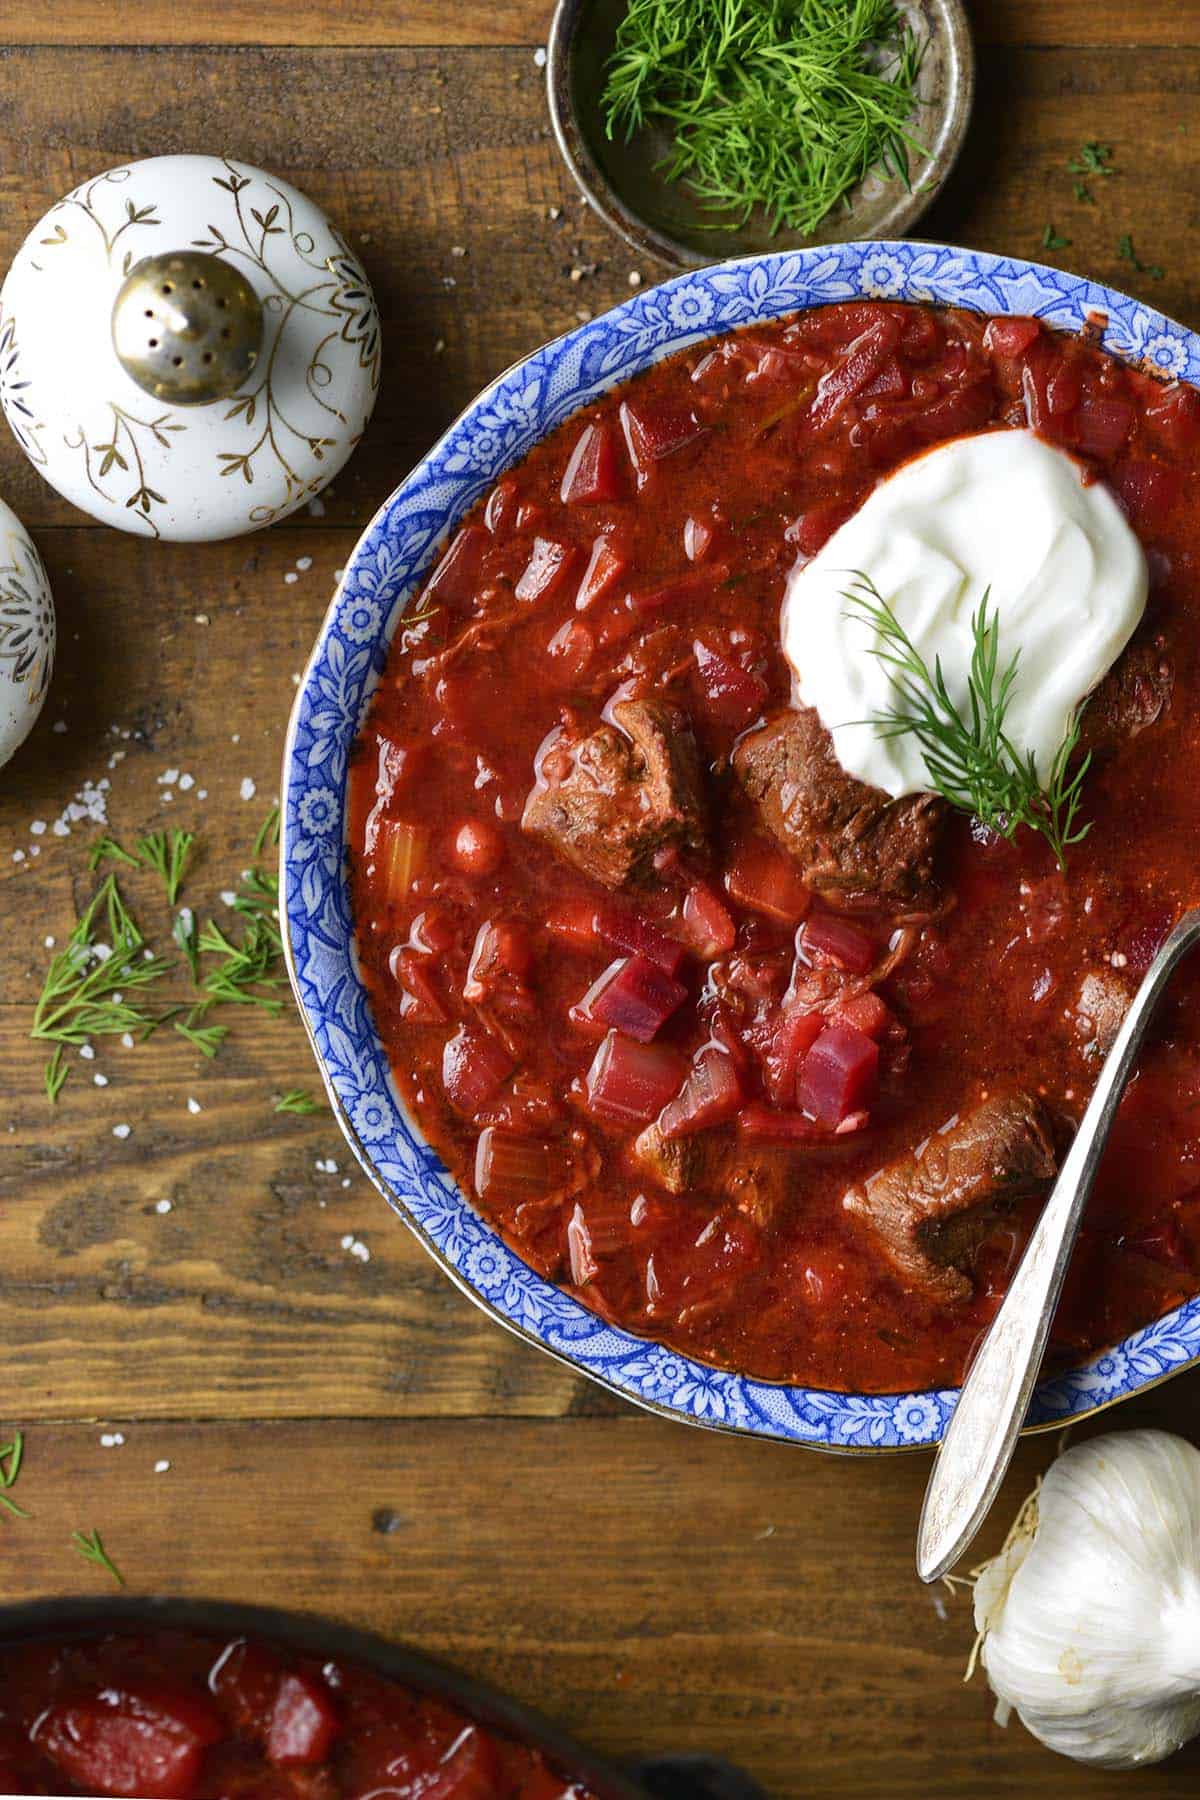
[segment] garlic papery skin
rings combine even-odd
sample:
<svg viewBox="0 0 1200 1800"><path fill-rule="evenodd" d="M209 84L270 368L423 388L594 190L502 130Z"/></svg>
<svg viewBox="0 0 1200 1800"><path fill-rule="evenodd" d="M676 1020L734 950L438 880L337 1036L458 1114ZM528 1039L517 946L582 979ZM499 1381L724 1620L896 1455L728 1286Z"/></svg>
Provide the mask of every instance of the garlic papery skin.
<svg viewBox="0 0 1200 1800"><path fill-rule="evenodd" d="M1114 1769L1160 1761L1200 1732L1200 1452L1182 1438L1161 1431L1139 1430L1096 1437L1067 1450L1048 1470L1037 1497L1002 1552L977 1573L974 1616L982 1639L980 1658L993 1691L1043 1744L1075 1759Z"/></svg>

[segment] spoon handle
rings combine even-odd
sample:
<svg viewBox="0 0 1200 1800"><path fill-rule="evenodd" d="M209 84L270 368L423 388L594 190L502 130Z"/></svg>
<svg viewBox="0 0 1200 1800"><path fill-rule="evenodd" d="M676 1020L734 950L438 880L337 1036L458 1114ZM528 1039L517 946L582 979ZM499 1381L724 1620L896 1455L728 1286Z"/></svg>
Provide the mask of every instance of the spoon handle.
<svg viewBox="0 0 1200 1800"><path fill-rule="evenodd" d="M946 1573L969 1546L987 1514L1010 1461L1031 1398L1080 1222L1118 1105L1157 1002L1175 966L1200 937L1200 908L1186 913L1162 945L1130 1007L1103 1068L1072 1145L1002 1305L968 1373L935 1462L927 1488L918 1533L917 1568L922 1581L933 1582Z"/></svg>

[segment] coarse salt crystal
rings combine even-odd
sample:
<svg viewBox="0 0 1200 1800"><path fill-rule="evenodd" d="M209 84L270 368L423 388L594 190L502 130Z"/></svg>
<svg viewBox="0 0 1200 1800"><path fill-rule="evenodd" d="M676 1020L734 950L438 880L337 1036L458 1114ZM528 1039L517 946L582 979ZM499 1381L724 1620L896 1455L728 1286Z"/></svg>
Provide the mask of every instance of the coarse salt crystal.
<svg viewBox="0 0 1200 1800"><path fill-rule="evenodd" d="M287 571L284 575L284 582L287 584L295 584L298 580L298 575L293 571Z"/></svg>
<svg viewBox="0 0 1200 1800"><path fill-rule="evenodd" d="M109 1078L101 1072L97 1071L93 1074L93 1081L96 1086L101 1088L106 1087L109 1083Z"/></svg>
<svg viewBox="0 0 1200 1800"><path fill-rule="evenodd" d="M189 1097L187 1101L187 1109L189 1113L194 1115L200 1113L202 1109L200 1103L193 1097Z"/></svg>
<svg viewBox="0 0 1200 1800"><path fill-rule="evenodd" d="M256 784L252 778L244 777L241 782L239 791L241 800L246 803L254 798L257 790Z"/></svg>
<svg viewBox="0 0 1200 1800"><path fill-rule="evenodd" d="M160 1459L154 1463L154 1473L159 1474L169 1472L171 1465L169 1459Z"/></svg>
<svg viewBox="0 0 1200 1800"><path fill-rule="evenodd" d="M165 1215L171 1212L173 1208L173 1202L168 1198L162 1198L155 1202L155 1212L160 1215Z"/></svg>
<svg viewBox="0 0 1200 1800"><path fill-rule="evenodd" d="M534 57L535 65L539 68L545 67L547 62L547 50L540 46L534 50Z"/></svg>
<svg viewBox="0 0 1200 1800"><path fill-rule="evenodd" d="M310 516L318 518L324 516L326 511L324 503L319 497L313 497L307 504L307 510Z"/></svg>
<svg viewBox="0 0 1200 1800"><path fill-rule="evenodd" d="M90 948L95 960L101 963L106 963L111 957L113 953L111 946L104 942L97 942Z"/></svg>
<svg viewBox="0 0 1200 1800"><path fill-rule="evenodd" d="M128 1138L131 1133L131 1126L126 1123L115 1125L112 1129L112 1135L117 1138L123 1140Z"/></svg>
<svg viewBox="0 0 1200 1800"><path fill-rule="evenodd" d="M26 852L22 849L17 848L12 854L12 861L17 864L23 863L26 859Z"/></svg>
<svg viewBox="0 0 1200 1800"><path fill-rule="evenodd" d="M79 1054L82 1059L90 1061L94 1059L96 1054L94 1046L89 1043L85 1043L79 1046Z"/></svg>
<svg viewBox="0 0 1200 1800"><path fill-rule="evenodd" d="M312 567L313 558L306 555L298 558L295 565L297 570L305 572Z"/></svg>
<svg viewBox="0 0 1200 1800"><path fill-rule="evenodd" d="M195 784L193 775L185 772L180 777L178 785L182 791L189 791Z"/></svg>
<svg viewBox="0 0 1200 1800"><path fill-rule="evenodd" d="M119 1431L102 1433L99 1440L101 1446L106 1448L122 1446L125 1442L124 1434Z"/></svg>
<svg viewBox="0 0 1200 1800"><path fill-rule="evenodd" d="M126 1032L121 1035L120 1043L127 1049L133 1049L135 1041L131 1033Z"/></svg>
<svg viewBox="0 0 1200 1800"><path fill-rule="evenodd" d="M173 785L178 782L180 771L175 768L169 768L156 778L159 785Z"/></svg>
<svg viewBox="0 0 1200 1800"><path fill-rule="evenodd" d="M56 734L65 734L68 729L67 722L60 720L54 723L51 730Z"/></svg>
<svg viewBox="0 0 1200 1800"><path fill-rule="evenodd" d="M44 941L44 947L48 949L55 948L56 940L53 935L47 935Z"/></svg>
<svg viewBox="0 0 1200 1800"><path fill-rule="evenodd" d="M47 824L45 820L37 819L30 824L30 831L33 836L38 837L42 836L47 830Z"/></svg>
<svg viewBox="0 0 1200 1800"><path fill-rule="evenodd" d="M232 907L236 901L237 895L235 891L231 890L222 890L219 897L224 905L228 907Z"/></svg>

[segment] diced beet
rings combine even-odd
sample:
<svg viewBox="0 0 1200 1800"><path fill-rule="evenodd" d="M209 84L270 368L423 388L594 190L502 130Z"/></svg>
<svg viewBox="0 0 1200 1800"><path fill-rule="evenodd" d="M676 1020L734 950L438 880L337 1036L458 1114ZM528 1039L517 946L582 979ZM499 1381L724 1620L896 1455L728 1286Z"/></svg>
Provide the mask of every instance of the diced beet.
<svg viewBox="0 0 1200 1800"><path fill-rule="evenodd" d="M202 1696L149 1683L106 1684L100 1691L50 1706L37 1720L31 1734L39 1749L79 1791L107 1795L135 1795L148 1800L190 1800L199 1782L205 1750L224 1736L224 1726L217 1710Z"/></svg>
<svg viewBox="0 0 1200 1800"><path fill-rule="evenodd" d="M654 1119L678 1091L686 1069L684 1058L669 1046L638 1042L611 1029L600 1045L585 1078L589 1111L598 1117L618 1124L639 1125Z"/></svg>
<svg viewBox="0 0 1200 1800"><path fill-rule="evenodd" d="M1075 422L1076 448L1084 454L1104 458L1114 456L1127 441L1134 422L1134 409L1130 403L1116 398L1089 398L1084 399L1077 412Z"/></svg>
<svg viewBox="0 0 1200 1800"><path fill-rule="evenodd" d="M635 955L620 959L611 964L572 1011L572 1019L585 1026L612 1027L647 1044L684 1001L688 990L645 956Z"/></svg>
<svg viewBox="0 0 1200 1800"><path fill-rule="evenodd" d="M551 933L575 943L579 948L620 950L647 958L673 977L678 971L687 955L687 946L666 935L641 917L614 904L585 900L562 903L547 915L546 924Z"/></svg>
<svg viewBox="0 0 1200 1800"><path fill-rule="evenodd" d="M596 648L595 638L590 628L577 619L568 619L558 627L547 642L546 653L553 663L555 676L565 685L572 686L584 676L590 664Z"/></svg>
<svg viewBox="0 0 1200 1800"><path fill-rule="evenodd" d="M800 1112L781 1110L759 1103L753 1103L740 1111L737 1117L737 1127L740 1134L763 1141L831 1145L836 1141L832 1131Z"/></svg>
<svg viewBox="0 0 1200 1800"><path fill-rule="evenodd" d="M808 1011L796 1005L784 1008L778 1019L762 1053L764 1083L772 1103L777 1107L790 1108L795 1106L799 1068L808 1051L826 1026L826 1018L819 1011Z"/></svg>
<svg viewBox="0 0 1200 1800"><path fill-rule="evenodd" d="M568 1259L572 1283L579 1288L585 1286L597 1276L600 1269L595 1257L589 1228L581 1206L577 1203L567 1227Z"/></svg>
<svg viewBox="0 0 1200 1800"><path fill-rule="evenodd" d="M752 838L744 841L736 848L724 878L726 890L736 904L786 924L795 924L804 918L811 904L811 895L795 866L786 855L761 839Z"/></svg>
<svg viewBox="0 0 1200 1800"><path fill-rule="evenodd" d="M679 924L693 953L702 961L709 962L731 950L736 942L736 924L720 898L706 883L693 882L684 897Z"/></svg>
<svg viewBox="0 0 1200 1800"><path fill-rule="evenodd" d="M712 549L715 538L715 531L711 522L695 516L689 516L684 525L683 535L684 551L690 563L702 562Z"/></svg>
<svg viewBox="0 0 1200 1800"><path fill-rule="evenodd" d="M256 1640L244 1638L225 1645L209 1673L207 1685L235 1724L240 1735L260 1741L265 1739L283 1671L282 1663L275 1652Z"/></svg>
<svg viewBox="0 0 1200 1800"><path fill-rule="evenodd" d="M491 1800L504 1791L505 1784L497 1742L473 1723L462 1730L445 1753L431 1781L422 1781L419 1788L409 1788L407 1782L401 1791L419 1793L422 1800ZM397 1791L388 1781L382 1788L383 1793Z"/></svg>
<svg viewBox="0 0 1200 1800"><path fill-rule="evenodd" d="M476 1003L491 1000L500 989L523 986L531 970L533 954L528 931L520 922L502 919L489 919L477 930L462 994L468 1002Z"/></svg>
<svg viewBox="0 0 1200 1800"><path fill-rule="evenodd" d="M401 1016L413 1023L442 1023L448 1017L433 958L407 946L397 946L389 955L389 971L402 989Z"/></svg>
<svg viewBox="0 0 1200 1800"><path fill-rule="evenodd" d="M641 614L656 614L685 606L697 600L706 598L728 577L729 571L725 564L705 566L685 571L651 588L636 590L631 594L631 603L635 612Z"/></svg>
<svg viewBox="0 0 1200 1800"><path fill-rule="evenodd" d="M601 534L594 541L589 562L580 582L575 601L577 610L585 611L610 590L628 569L628 559L608 536Z"/></svg>
<svg viewBox="0 0 1200 1800"><path fill-rule="evenodd" d="M896 358L889 358L883 365L879 372L862 391L862 399L884 398L901 398L909 392L909 381Z"/></svg>
<svg viewBox="0 0 1200 1800"><path fill-rule="evenodd" d="M854 1026L843 1023L835 1023L826 1027L810 1048L801 1064L797 1087L799 1105L820 1123L837 1127L850 1115L869 1105L874 1099L878 1081L879 1049L877 1044Z"/></svg>
<svg viewBox="0 0 1200 1800"><path fill-rule="evenodd" d="M607 425L589 424L580 435L573 450L562 479L560 493L563 502L569 504L615 502L623 496L622 470L613 433Z"/></svg>
<svg viewBox="0 0 1200 1800"><path fill-rule="evenodd" d="M1133 460L1118 469L1112 479L1119 498L1133 523L1145 530L1160 530L1166 523L1170 512L1182 492L1182 481L1178 468L1148 460Z"/></svg>
<svg viewBox="0 0 1200 1800"><path fill-rule="evenodd" d="M339 1720L332 1696L324 1682L315 1676L289 1672L280 1683L266 1740L266 1753L269 1760L279 1767L319 1764L325 1761L339 1731Z"/></svg>
<svg viewBox="0 0 1200 1800"><path fill-rule="evenodd" d="M483 558L489 544L489 534L482 526L468 525L460 530L438 564L424 590L423 599L428 602L464 608L472 604L479 584Z"/></svg>
<svg viewBox="0 0 1200 1800"><path fill-rule="evenodd" d="M515 521L520 502L520 492L517 482L511 477L506 476L499 481L492 490L485 505L484 518L486 527L494 536L507 532Z"/></svg>
<svg viewBox="0 0 1200 1800"><path fill-rule="evenodd" d="M496 1204L518 1204L543 1197L562 1185L566 1166L562 1147L556 1143L489 1126L480 1135L476 1148L474 1183L478 1195Z"/></svg>
<svg viewBox="0 0 1200 1800"><path fill-rule="evenodd" d="M820 912L811 914L805 923L802 934L803 950L814 963L829 963L850 973L864 974L874 965L878 954L876 946L870 937L861 927L839 915Z"/></svg>
<svg viewBox="0 0 1200 1800"><path fill-rule="evenodd" d="M717 724L734 731L740 731L762 712L769 691L765 682L757 675L709 647L699 638L692 644L706 712Z"/></svg>
<svg viewBox="0 0 1200 1800"><path fill-rule="evenodd" d="M894 1020L888 1005L873 991L867 991L837 1002L836 1015L842 1022L852 1025L876 1041L881 1040Z"/></svg>
<svg viewBox="0 0 1200 1800"><path fill-rule="evenodd" d="M540 536L535 538L530 558L514 589L516 599L526 603L530 603L551 593L557 588L578 561L579 551L574 544Z"/></svg>
<svg viewBox="0 0 1200 1800"><path fill-rule="evenodd" d="M1160 397L1156 398L1145 407L1144 417L1160 434L1167 448L1176 455L1188 455L1200 442L1200 393L1188 383L1176 383L1165 389Z"/></svg>
<svg viewBox="0 0 1200 1800"><path fill-rule="evenodd" d="M1046 404L1051 415L1057 418L1072 412L1079 406L1083 394L1082 371L1077 360L1064 359L1054 366L1046 383Z"/></svg>
<svg viewBox="0 0 1200 1800"><path fill-rule="evenodd" d="M721 1123L735 1116L742 1104L744 1097L740 1077L732 1059L722 1051L710 1046L701 1051L692 1067L682 1088L663 1109L658 1121L661 1134L667 1139L688 1135Z"/></svg>
<svg viewBox="0 0 1200 1800"><path fill-rule="evenodd" d="M677 452L703 435L707 428L698 421L691 409L669 402L653 400L638 403L637 409L627 401L620 406L620 417L631 459L640 478L644 478L651 465Z"/></svg>
<svg viewBox="0 0 1200 1800"><path fill-rule="evenodd" d="M1027 317L997 317L990 320L985 330L983 339L984 347L991 353L1000 357L1013 358L1022 355L1039 335L1041 327L1036 319Z"/></svg>
<svg viewBox="0 0 1200 1800"><path fill-rule="evenodd" d="M491 1032L464 1024L444 1045L442 1071L444 1088L451 1103L471 1118L493 1099L513 1071L515 1064L511 1055Z"/></svg>
<svg viewBox="0 0 1200 1800"><path fill-rule="evenodd" d="M850 502L823 502L810 507L794 521L785 534L788 541L794 544L802 556L813 558L856 509Z"/></svg>
<svg viewBox="0 0 1200 1800"><path fill-rule="evenodd" d="M818 430L833 421L850 400L860 393L880 372L899 342L899 326L891 313L878 317L850 344L842 358L821 379L809 415L812 425Z"/></svg>

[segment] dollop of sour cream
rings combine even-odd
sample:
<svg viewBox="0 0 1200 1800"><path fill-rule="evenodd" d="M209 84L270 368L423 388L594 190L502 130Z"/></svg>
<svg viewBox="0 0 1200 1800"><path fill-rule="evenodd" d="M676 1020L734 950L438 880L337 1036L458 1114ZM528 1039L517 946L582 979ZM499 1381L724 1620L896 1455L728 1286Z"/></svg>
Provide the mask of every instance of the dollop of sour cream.
<svg viewBox="0 0 1200 1800"><path fill-rule="evenodd" d="M791 571L780 620L784 653L793 671L793 699L818 711L846 772L896 797L931 788L920 744L911 732L885 739L870 720L897 707L888 665L872 652L876 631L847 605L854 570L869 576L932 671L939 657L948 690L958 706L966 702L973 643L972 618L990 587L989 613L998 620L999 671L1020 653L1006 716L1006 733L1023 759L1031 751L1040 777L1046 778L1078 705L1114 664L1143 615L1149 583L1145 555L1114 498L1100 481L1085 485L1080 464L1030 431L1013 429L959 438L921 455L884 480L811 561Z"/></svg>

